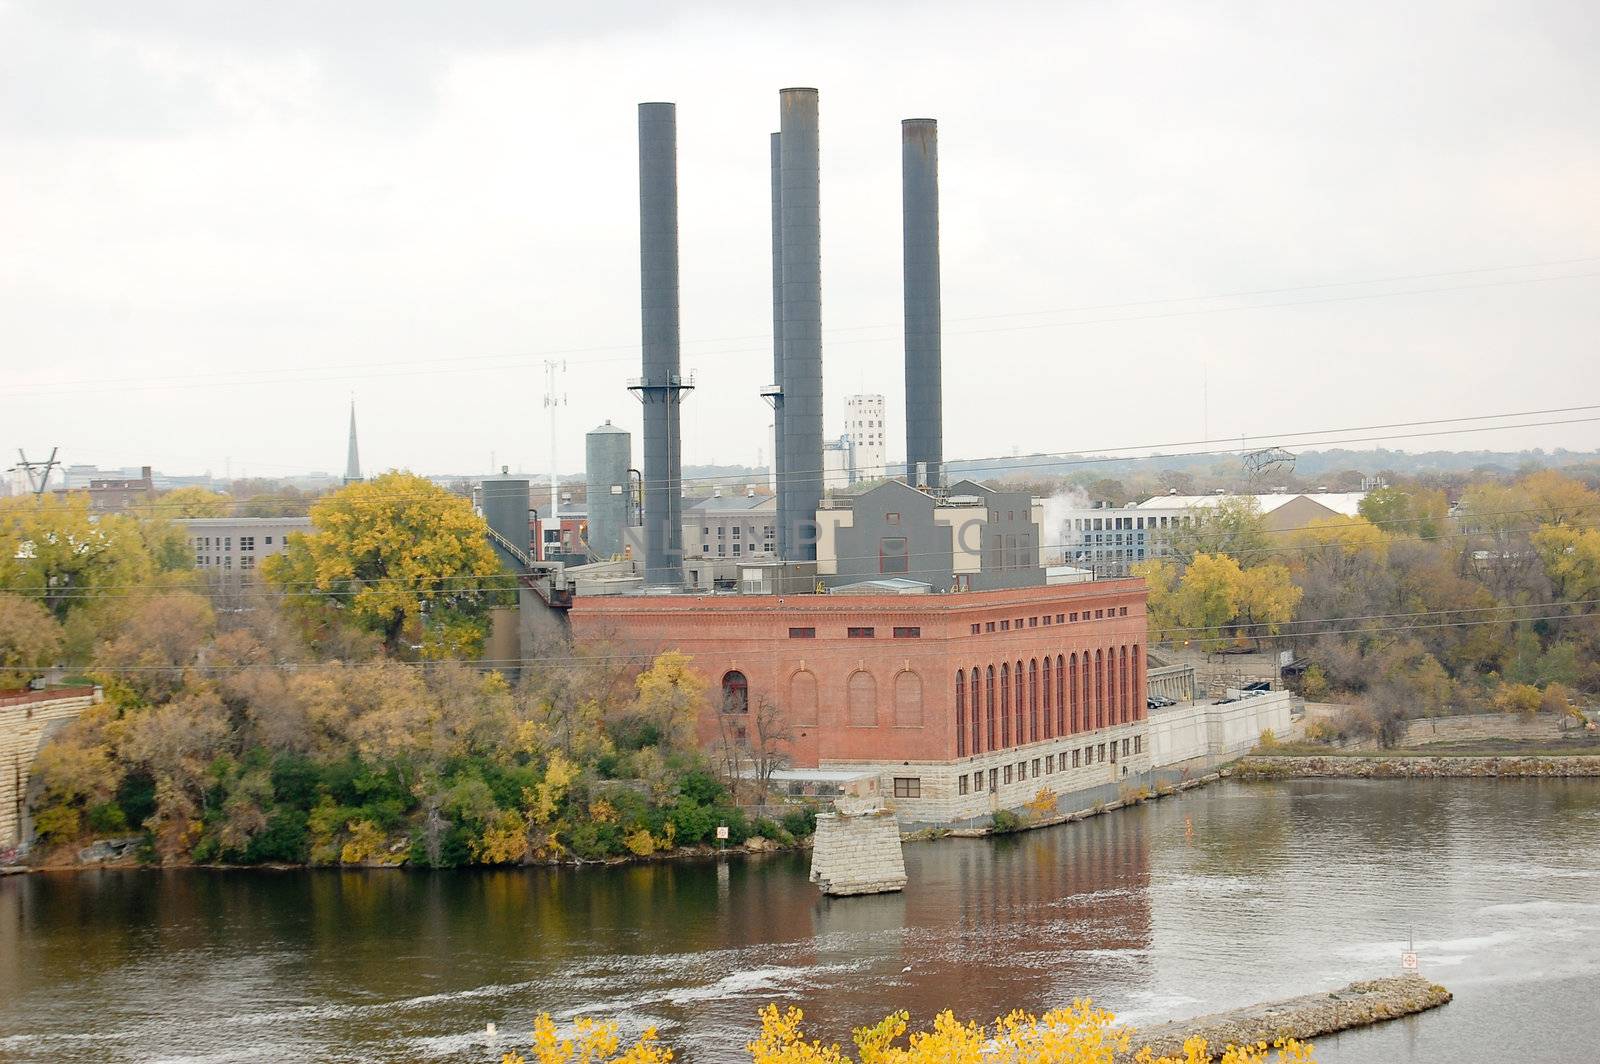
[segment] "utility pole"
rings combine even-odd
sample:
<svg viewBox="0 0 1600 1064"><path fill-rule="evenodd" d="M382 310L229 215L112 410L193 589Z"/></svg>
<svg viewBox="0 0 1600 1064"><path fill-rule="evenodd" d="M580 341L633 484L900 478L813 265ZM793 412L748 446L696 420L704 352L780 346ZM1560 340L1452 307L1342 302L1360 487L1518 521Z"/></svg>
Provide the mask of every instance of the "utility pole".
<svg viewBox="0 0 1600 1064"><path fill-rule="evenodd" d="M560 535L559 514L559 496L557 454L557 408L567 404L566 393L558 393L557 388L558 375L564 375L566 368L566 360L545 360L546 389L544 399L544 405L548 413L550 425L550 499L549 516L556 529L558 544Z"/></svg>
<svg viewBox="0 0 1600 1064"><path fill-rule="evenodd" d="M47 489L51 471L59 464L56 457L59 448L53 447L47 460L42 462L29 461L21 447L18 451L20 462L7 471L23 471L29 481L30 489L36 498L41 498Z"/></svg>

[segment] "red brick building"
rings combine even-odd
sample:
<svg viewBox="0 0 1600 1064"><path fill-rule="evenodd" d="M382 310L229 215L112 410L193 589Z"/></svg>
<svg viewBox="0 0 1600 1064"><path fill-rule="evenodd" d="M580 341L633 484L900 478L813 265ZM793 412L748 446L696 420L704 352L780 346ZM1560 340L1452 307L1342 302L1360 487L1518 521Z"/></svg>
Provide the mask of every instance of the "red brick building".
<svg viewBox="0 0 1600 1064"><path fill-rule="evenodd" d="M644 655L675 648L689 655L716 695L700 721L700 737L709 747L719 741L732 713L732 727L750 732L749 720L765 702L778 708L792 737L786 750L792 767L877 770L906 820L952 822L1025 803L1046 786L1060 794L1108 783L1149 765L1144 735L1146 618L1144 581L1117 581L946 594L578 597L568 615L576 639L610 638Z"/></svg>

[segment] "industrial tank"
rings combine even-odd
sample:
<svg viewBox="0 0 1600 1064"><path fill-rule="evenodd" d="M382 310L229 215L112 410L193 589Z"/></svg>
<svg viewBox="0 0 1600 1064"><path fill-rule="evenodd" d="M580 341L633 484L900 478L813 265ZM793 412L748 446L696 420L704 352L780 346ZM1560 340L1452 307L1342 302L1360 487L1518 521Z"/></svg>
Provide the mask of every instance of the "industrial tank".
<svg viewBox="0 0 1600 1064"><path fill-rule="evenodd" d="M629 472L631 465L631 434L608 421L586 435L586 469L589 555L598 561L620 556L623 552L623 531L629 521Z"/></svg>

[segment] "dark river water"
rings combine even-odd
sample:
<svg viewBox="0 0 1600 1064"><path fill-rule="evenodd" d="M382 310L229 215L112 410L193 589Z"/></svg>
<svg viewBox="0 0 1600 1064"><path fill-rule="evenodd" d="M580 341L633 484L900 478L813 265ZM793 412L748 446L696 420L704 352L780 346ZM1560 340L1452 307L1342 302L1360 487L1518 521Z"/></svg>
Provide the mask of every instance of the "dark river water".
<svg viewBox="0 0 1600 1064"><path fill-rule="evenodd" d="M1600 780L1228 783L1095 820L996 840L951 840L907 846L908 889L900 896L823 901L800 855L594 869L426 873L393 872L109 871L0 878L0 1061L486 1060L523 1038L535 1012L617 1018L629 1032L653 1024L692 1061L739 1060L761 1004L800 1004L814 1033L831 1040L898 1007L924 1022L940 1007L985 1020L1016 1005L1039 1011L1087 994L1136 1025L1325 988L1398 970L1399 954L1413 934L1424 973L1455 990L1456 1002L1428 1015L1319 1041L1321 1062L1589 1060L1600 1035Z"/></svg>

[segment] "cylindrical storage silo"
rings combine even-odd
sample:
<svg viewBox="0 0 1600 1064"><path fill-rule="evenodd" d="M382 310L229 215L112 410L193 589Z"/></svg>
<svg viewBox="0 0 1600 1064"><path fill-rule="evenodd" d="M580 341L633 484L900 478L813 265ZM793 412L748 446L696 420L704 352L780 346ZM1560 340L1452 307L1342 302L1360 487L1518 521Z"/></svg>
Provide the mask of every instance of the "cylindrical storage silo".
<svg viewBox="0 0 1600 1064"><path fill-rule="evenodd" d="M586 435L586 475L588 523L588 552L592 560L605 560L623 554L623 531L628 521L629 470L631 466L631 434L608 421Z"/></svg>

